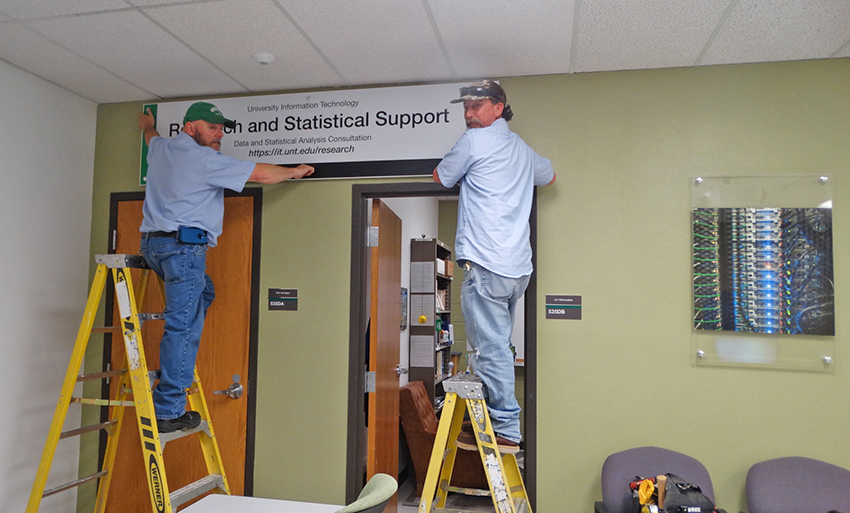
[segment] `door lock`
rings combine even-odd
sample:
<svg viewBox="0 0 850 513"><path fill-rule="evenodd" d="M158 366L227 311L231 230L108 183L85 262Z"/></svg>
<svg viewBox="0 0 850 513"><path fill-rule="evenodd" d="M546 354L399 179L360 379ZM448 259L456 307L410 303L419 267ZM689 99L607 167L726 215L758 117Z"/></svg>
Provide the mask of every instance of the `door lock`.
<svg viewBox="0 0 850 513"><path fill-rule="evenodd" d="M244 391L243 386L239 382L241 377L236 373L233 377L233 382L227 389L214 391L213 394L220 395L226 395L233 399L238 399L243 395Z"/></svg>

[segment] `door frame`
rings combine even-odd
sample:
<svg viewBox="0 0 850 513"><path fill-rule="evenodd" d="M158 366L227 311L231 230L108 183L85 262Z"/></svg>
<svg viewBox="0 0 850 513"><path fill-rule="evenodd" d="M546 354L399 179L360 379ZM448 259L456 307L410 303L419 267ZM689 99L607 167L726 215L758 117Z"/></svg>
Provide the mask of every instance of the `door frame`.
<svg viewBox="0 0 850 513"><path fill-rule="evenodd" d="M354 501L365 485L362 464L367 458L365 413L366 321L365 315L369 306L365 302L369 285L366 232L369 225L367 204L369 199L378 198L432 197L455 196L459 195L459 187L448 189L437 183L425 182L354 184L352 188L352 215L350 282L351 286L349 324L349 379L346 481L346 504ZM531 505L536 504L537 471L537 289L535 272L531 276L525 295L524 311L525 319L525 354L524 421L525 469L524 482ZM530 240L532 251L532 263L536 270L537 203L535 190L530 217Z"/></svg>
<svg viewBox="0 0 850 513"><path fill-rule="evenodd" d="M238 193L225 189L225 197L253 197L253 207L252 260L251 265L252 269L249 332L248 376L246 390L247 397L245 470L244 496L253 496L255 448L256 438L257 371L260 295L260 266L261 254L263 188L258 187L249 187ZM118 218L118 204L122 201L144 201L145 191L138 192L114 192L110 194L108 233L108 254L114 254L115 240ZM105 333L103 347L103 369L107 368L111 361L112 335ZM113 318L114 302L114 295L108 294L105 301L105 319ZM101 432L98 461L98 468L102 467L107 438L105 433ZM109 399L109 385L105 381L102 387L101 398ZM101 421L108 421L108 408L102 408ZM112 288L110 275L107 290Z"/></svg>

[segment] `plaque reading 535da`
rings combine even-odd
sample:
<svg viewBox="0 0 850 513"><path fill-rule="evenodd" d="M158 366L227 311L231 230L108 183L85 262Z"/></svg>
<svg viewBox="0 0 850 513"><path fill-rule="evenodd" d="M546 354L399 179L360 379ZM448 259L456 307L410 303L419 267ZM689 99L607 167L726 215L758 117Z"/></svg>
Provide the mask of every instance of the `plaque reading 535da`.
<svg viewBox="0 0 850 513"><path fill-rule="evenodd" d="M298 293L297 289L269 289L269 310L287 310L292 311L297 310L298 300Z"/></svg>
<svg viewBox="0 0 850 513"><path fill-rule="evenodd" d="M581 320L581 296L573 295L546 295L546 319L554 319Z"/></svg>

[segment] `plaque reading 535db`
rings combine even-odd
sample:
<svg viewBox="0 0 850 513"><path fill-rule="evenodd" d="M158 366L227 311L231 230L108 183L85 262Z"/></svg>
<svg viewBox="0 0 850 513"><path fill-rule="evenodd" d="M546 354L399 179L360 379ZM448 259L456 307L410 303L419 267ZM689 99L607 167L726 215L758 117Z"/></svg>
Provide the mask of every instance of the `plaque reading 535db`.
<svg viewBox="0 0 850 513"><path fill-rule="evenodd" d="M581 296L573 295L546 295L546 319L581 320Z"/></svg>

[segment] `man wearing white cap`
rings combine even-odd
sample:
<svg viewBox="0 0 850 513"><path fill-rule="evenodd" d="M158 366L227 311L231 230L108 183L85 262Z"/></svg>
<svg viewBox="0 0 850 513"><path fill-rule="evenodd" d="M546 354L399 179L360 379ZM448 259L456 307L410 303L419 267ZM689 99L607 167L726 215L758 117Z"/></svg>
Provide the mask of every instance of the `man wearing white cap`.
<svg viewBox="0 0 850 513"><path fill-rule="evenodd" d="M221 154L219 150L224 127L234 128L235 122L224 117L220 110L210 103L196 102L189 107L183 121L183 130L174 138L161 138L155 127L155 119L149 110L139 116L139 125L148 146L148 164L147 187L143 209L141 252L149 266L162 278L165 284L165 329L160 345L160 381L152 391L159 432L193 429L201 423L199 412L186 411L186 390L191 384L206 311L215 297L213 284L206 272L206 248L214 246L222 230L224 210L224 188L240 192L247 182L271 184L311 175L315 168L302 164L296 167L288 167L243 161Z"/></svg>
<svg viewBox="0 0 850 513"><path fill-rule="evenodd" d="M520 408L515 395L514 353L510 338L517 303L527 287L532 270L529 219L532 203L534 186L552 184L556 179L551 162L535 152L508 128L507 122L513 117L504 89L492 80L481 80L461 89L461 97L450 103L463 103L467 130L435 169L433 175L435 181L447 187L460 183L457 232L454 246L458 262L464 269L461 302L468 341L477 354L471 359L474 372L484 381L486 401L500 450L506 453L518 453L521 438L519 416ZM461 449L477 450L474 434L463 430L458 437L457 444Z"/></svg>

